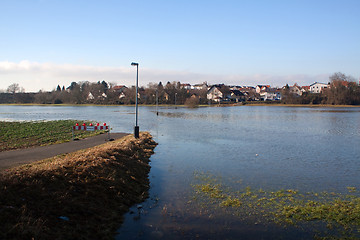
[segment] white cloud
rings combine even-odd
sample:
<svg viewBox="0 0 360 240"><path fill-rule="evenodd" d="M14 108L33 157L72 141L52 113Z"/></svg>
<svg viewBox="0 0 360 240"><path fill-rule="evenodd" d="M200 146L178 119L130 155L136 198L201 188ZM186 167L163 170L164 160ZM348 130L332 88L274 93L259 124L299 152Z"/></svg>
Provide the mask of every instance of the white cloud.
<svg viewBox="0 0 360 240"><path fill-rule="evenodd" d="M86 81L95 82L104 80L108 82L112 82L122 84L131 84L131 81L134 77L135 72L128 68L101 67L65 64L41 63L26 61L27 60L17 63L5 61L0 62L0 89L6 89L11 83L19 83L20 86L24 87L27 92L36 92L40 90L50 90L55 89L57 85L68 87L72 82Z"/></svg>
<svg viewBox="0 0 360 240"><path fill-rule="evenodd" d="M4 61L0 62L0 89L5 90L11 83L17 83L28 92L36 92L40 90L54 90L58 85L67 87L73 82L86 81L95 82L104 80L110 83L121 84L130 86L135 84L136 72L134 67L110 67L46 63L41 63L25 60L18 63L14 62ZM323 82L327 82L329 74L313 76L307 75L292 75L278 76L262 74L250 75L243 75L239 74L233 75L220 75L195 73L191 72L152 69L144 68L139 64L139 84L144 87L149 83L162 81L163 83L177 81L194 84L204 82L211 84L223 83L227 84L246 85L269 84L273 86L284 86L287 82L290 86L296 82L300 85L308 85L316 81Z"/></svg>

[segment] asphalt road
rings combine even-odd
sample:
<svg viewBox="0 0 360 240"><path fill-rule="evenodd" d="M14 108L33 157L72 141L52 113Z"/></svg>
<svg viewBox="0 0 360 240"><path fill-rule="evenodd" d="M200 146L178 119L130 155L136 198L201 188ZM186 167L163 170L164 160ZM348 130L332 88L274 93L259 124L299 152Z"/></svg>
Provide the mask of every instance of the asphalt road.
<svg viewBox="0 0 360 240"><path fill-rule="evenodd" d="M119 139L129 134L126 133L110 133L110 137L108 134L101 134L96 136L69 142L39 147L0 152L0 170L1 170L16 166L29 163L36 161L41 160L59 155L68 153L83 149L89 148L95 146L100 145L106 142L110 139Z"/></svg>

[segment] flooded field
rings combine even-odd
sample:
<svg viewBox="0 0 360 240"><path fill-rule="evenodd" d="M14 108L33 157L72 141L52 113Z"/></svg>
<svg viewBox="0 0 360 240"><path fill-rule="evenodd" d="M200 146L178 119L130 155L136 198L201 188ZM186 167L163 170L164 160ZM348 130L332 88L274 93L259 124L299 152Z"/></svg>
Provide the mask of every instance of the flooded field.
<svg viewBox="0 0 360 240"><path fill-rule="evenodd" d="M360 108L317 108L261 106L243 106L239 107L209 107L196 109L161 107L157 116L154 107L139 107L139 121L140 131L150 131L158 145L151 159L152 168L149 176L151 184L150 197L147 201L132 208L119 231L116 239L220 239L272 239L276 238L293 239L304 239L336 236L359 237L358 226L320 213L333 211L334 216L355 214L355 219L359 217L359 209L352 214L351 210L359 206L360 174ZM113 132L132 132L135 120L134 107L106 106L0 106L0 120L44 120L67 119L91 120L108 123ZM314 215L308 209L319 209L318 215ZM328 206L337 204L340 208L332 209ZM300 216L306 216L311 219L304 219Z"/></svg>

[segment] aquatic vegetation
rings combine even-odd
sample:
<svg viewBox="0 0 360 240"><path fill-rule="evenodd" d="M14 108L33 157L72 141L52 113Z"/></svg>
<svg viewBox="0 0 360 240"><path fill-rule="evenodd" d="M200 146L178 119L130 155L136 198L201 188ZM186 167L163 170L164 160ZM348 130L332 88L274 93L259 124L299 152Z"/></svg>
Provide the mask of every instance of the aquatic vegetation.
<svg viewBox="0 0 360 240"><path fill-rule="evenodd" d="M324 238L323 233L316 234L316 238L329 239L337 239L338 237L351 239L360 237L360 197L354 194L357 192L355 187L347 187L348 191L354 195L345 195L325 192L319 193L307 193L303 194L294 189L283 189L276 191L254 190L247 186L238 191L231 190L230 188L225 186L219 178L206 173L195 173L195 178L196 184L192 184L195 191L195 199L199 202L202 207L227 210L229 207L232 213L244 220L250 219L255 222L272 222L285 227L289 225L301 228L302 226L312 227L314 232L318 231L317 227L323 229L324 225L329 231Z"/></svg>
<svg viewBox="0 0 360 240"><path fill-rule="evenodd" d="M39 146L65 142L70 141L73 137L72 132L72 128L76 123L81 121L71 120L59 120L55 121L43 121L5 122L7 121L0 122L1 126L0 131L0 152L3 151ZM96 135L102 132L99 131L95 132L85 131L75 131L75 138L82 138ZM84 123L89 124L88 120Z"/></svg>
<svg viewBox="0 0 360 240"><path fill-rule="evenodd" d="M241 202L238 198L234 198L234 197L229 196L219 204L221 205L219 206L226 207L240 207L242 203Z"/></svg>
<svg viewBox="0 0 360 240"><path fill-rule="evenodd" d="M347 188L350 193L354 193L358 191L357 190L356 187L347 187Z"/></svg>

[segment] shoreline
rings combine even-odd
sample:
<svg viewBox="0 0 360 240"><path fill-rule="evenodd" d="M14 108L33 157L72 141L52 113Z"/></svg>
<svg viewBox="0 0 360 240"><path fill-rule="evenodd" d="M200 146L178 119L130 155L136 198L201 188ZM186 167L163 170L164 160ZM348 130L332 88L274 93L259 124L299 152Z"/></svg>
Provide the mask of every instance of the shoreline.
<svg viewBox="0 0 360 240"><path fill-rule="evenodd" d="M359 108L360 106L360 105L337 105L319 104L291 104L273 103L268 103L270 104L264 103L248 103L239 106L272 106L295 107L299 107L318 108Z"/></svg>
<svg viewBox="0 0 360 240"><path fill-rule="evenodd" d="M194 108L201 107L223 107L246 106L274 106L295 107L309 107L314 108L318 107L337 108L359 108L360 105L341 105L319 104L287 104L279 103L249 102L244 103L222 104L218 104L214 103L210 105L206 104L201 104ZM124 104L125 105L92 104L34 104L30 103L26 104L15 104L17 103L9 104L5 104L1 103L0 106L60 106L58 107L65 106L100 106L107 107L118 106L131 107L135 107L135 104L130 105ZM160 107L171 107L190 108L185 105L163 104L157 106ZM156 107L156 104L139 104L139 106L150 107Z"/></svg>
<svg viewBox="0 0 360 240"><path fill-rule="evenodd" d="M0 228L0 239L106 239L113 238L123 221L123 216L133 204L142 202L148 197L149 183L148 174L150 170L149 159L157 145L148 132L141 132L140 138L136 139L129 135L117 140L94 147L76 152L58 156L18 167L11 168L0 173L0 220L3 224Z"/></svg>

